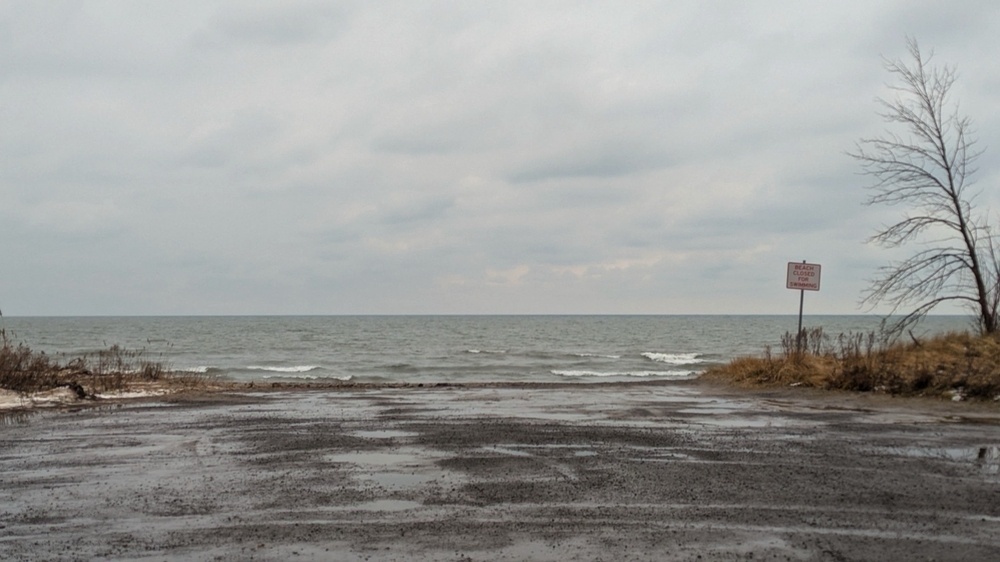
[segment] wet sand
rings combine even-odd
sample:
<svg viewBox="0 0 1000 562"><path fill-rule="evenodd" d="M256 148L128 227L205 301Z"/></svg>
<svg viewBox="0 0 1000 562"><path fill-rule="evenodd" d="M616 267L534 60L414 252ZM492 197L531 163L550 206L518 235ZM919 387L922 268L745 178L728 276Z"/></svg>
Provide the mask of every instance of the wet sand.
<svg viewBox="0 0 1000 562"><path fill-rule="evenodd" d="M697 381L659 385L432 388L359 388L218 393L130 402L95 408L10 414L0 419L0 560L33 560L721 560L999 560L1000 551L1000 407L794 391L741 391Z"/></svg>

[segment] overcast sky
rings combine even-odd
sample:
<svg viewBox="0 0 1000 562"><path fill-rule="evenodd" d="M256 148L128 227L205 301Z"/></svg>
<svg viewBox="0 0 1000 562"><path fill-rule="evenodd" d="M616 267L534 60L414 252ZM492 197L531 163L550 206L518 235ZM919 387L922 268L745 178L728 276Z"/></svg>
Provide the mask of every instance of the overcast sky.
<svg viewBox="0 0 1000 562"><path fill-rule="evenodd" d="M984 1L449 2L3 1L0 5L0 309L6 315L548 313L797 313L799 293L785 289L786 262L808 260L823 265L822 291L806 294L806 313L854 314L867 281L894 253L865 244L866 237L901 210L864 207L866 181L846 154L858 139L884 130L874 99L888 95L882 57L903 57L908 34L961 74L953 94L973 121L985 154L979 162L980 205L1000 209L1000 4Z"/></svg>

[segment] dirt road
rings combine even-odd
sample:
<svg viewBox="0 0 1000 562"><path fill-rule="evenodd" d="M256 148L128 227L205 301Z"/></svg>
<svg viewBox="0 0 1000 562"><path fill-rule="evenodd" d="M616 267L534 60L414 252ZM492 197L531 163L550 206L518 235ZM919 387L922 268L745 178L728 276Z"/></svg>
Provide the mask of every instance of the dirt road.
<svg viewBox="0 0 1000 562"><path fill-rule="evenodd" d="M0 418L0 559L10 560L770 560L1000 560L1000 408L805 393L746 393L694 382L646 386L369 389L216 394L67 411L47 411Z"/></svg>

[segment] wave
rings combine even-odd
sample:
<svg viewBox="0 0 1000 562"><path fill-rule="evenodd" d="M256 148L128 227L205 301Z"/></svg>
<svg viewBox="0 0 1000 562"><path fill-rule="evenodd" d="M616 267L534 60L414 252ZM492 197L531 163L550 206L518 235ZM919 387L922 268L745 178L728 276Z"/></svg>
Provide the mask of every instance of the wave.
<svg viewBox="0 0 1000 562"><path fill-rule="evenodd" d="M417 367L411 364L407 363L395 363L386 366L389 370L393 371L406 372L416 372L418 371Z"/></svg>
<svg viewBox="0 0 1000 562"><path fill-rule="evenodd" d="M262 375L262 378L266 380L273 379L294 379L299 380L303 379L310 380L330 380L349 381L353 379L353 376L349 375L341 376L321 376L296 373L283 373L279 374Z"/></svg>
<svg viewBox="0 0 1000 562"><path fill-rule="evenodd" d="M313 371L321 368L321 367L313 365L283 367L265 366L252 365L245 368L247 370L258 370L282 373L303 373Z"/></svg>
<svg viewBox="0 0 1000 562"><path fill-rule="evenodd" d="M652 361L674 365L685 365L701 363L705 362L698 353L674 353L676 354L667 353L645 352L640 355Z"/></svg>
<svg viewBox="0 0 1000 562"><path fill-rule="evenodd" d="M474 349L466 350L466 353L473 354L505 354L508 352L505 350L486 350Z"/></svg>
<svg viewBox="0 0 1000 562"><path fill-rule="evenodd" d="M555 375L569 377L598 377L602 378L611 377L671 377L676 378L693 376L697 372L686 370L653 371L617 372L602 372L578 370L552 370L551 373Z"/></svg>
<svg viewBox="0 0 1000 562"><path fill-rule="evenodd" d="M574 353L573 355L577 357L586 358L596 358L617 359L621 359L620 355L603 354L585 353Z"/></svg>

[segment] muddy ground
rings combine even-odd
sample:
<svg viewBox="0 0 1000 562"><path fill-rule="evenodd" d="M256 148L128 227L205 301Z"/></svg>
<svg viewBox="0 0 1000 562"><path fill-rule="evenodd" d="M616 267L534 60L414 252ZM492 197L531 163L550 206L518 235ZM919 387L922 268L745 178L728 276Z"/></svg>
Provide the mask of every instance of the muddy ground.
<svg viewBox="0 0 1000 562"><path fill-rule="evenodd" d="M744 392L695 381L665 385L492 388L385 388L212 394L55 411L9 414L0 419L0 559L7 560L891 560L1000 560L1000 407L800 392Z"/></svg>

